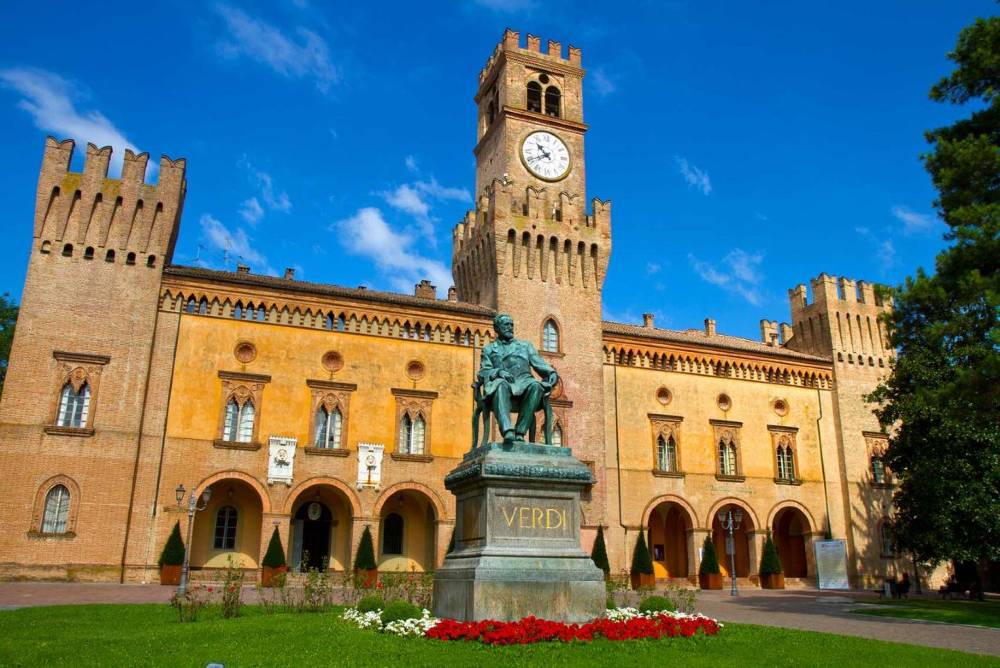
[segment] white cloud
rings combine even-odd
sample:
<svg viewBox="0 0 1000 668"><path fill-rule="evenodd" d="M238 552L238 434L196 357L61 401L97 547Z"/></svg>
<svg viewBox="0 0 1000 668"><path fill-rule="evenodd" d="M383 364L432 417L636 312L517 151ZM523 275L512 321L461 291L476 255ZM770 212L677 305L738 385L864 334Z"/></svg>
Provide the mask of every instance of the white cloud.
<svg viewBox="0 0 1000 668"><path fill-rule="evenodd" d="M423 256L412 250L413 237L391 228L378 208L367 207L359 210L352 217L335 222L330 228L339 233L339 241L347 251L370 259L397 290L409 292L415 283L426 277L441 291L452 284L451 274L441 262Z"/></svg>
<svg viewBox="0 0 1000 668"><path fill-rule="evenodd" d="M416 158L412 155L408 155L405 159L405 165L409 172L415 173L419 171Z"/></svg>
<svg viewBox="0 0 1000 668"><path fill-rule="evenodd" d="M431 204L429 200L471 202L471 196L467 189L443 186L432 177L429 181L417 181L411 184L403 184L391 191L385 191L377 193L391 206L411 216L423 234L430 238L432 245L435 241L434 223L438 220L431 216Z"/></svg>
<svg viewBox="0 0 1000 668"><path fill-rule="evenodd" d="M602 66L590 71L589 82L593 87L594 91L601 97L606 97L617 90L616 78L611 76Z"/></svg>
<svg viewBox="0 0 1000 668"><path fill-rule="evenodd" d="M464 188L441 186L432 175L430 182L420 181L415 182L414 186L421 192L440 200L453 200L463 202L471 202L472 198L468 190Z"/></svg>
<svg viewBox="0 0 1000 668"><path fill-rule="evenodd" d="M647 262L646 267L646 272L647 276L652 276L659 273L663 267L659 263L651 262Z"/></svg>
<svg viewBox="0 0 1000 668"><path fill-rule="evenodd" d="M223 223L209 214L203 214L199 220L204 237L215 250L223 252L227 258L226 265L231 265L233 260L240 260L252 266L257 272L274 275L276 273L270 266L266 257L251 246L251 240L243 229L239 228L232 230L228 229ZM227 270L231 270L231 266L223 266Z"/></svg>
<svg viewBox="0 0 1000 668"><path fill-rule="evenodd" d="M500 13L507 13L509 14L533 10L536 6L536 0L473 0L473 4Z"/></svg>
<svg viewBox="0 0 1000 668"><path fill-rule="evenodd" d="M753 217L757 220L763 221L767 221L769 220L768 216L764 214L759 212L755 212Z"/></svg>
<svg viewBox="0 0 1000 668"><path fill-rule="evenodd" d="M420 220L426 220L430 210L429 206L423 199L418 191L406 183L392 191L380 193L387 203L394 208L398 209Z"/></svg>
<svg viewBox="0 0 1000 668"><path fill-rule="evenodd" d="M872 246L874 255L878 263L882 275L887 274L890 269L897 264L896 251L892 240L887 238L881 239L877 236L867 227L859 226L854 230Z"/></svg>
<svg viewBox="0 0 1000 668"><path fill-rule="evenodd" d="M269 67L277 73L288 78L311 78L319 90L324 93L341 78L337 67L331 62L328 45L317 33L302 27L295 29L298 40L286 35L278 28L239 9L223 4L217 4L216 11L226 23L227 35L216 43L216 48L223 57L233 59L243 56Z"/></svg>
<svg viewBox="0 0 1000 668"><path fill-rule="evenodd" d="M935 225L935 221L931 215L916 212L903 205L896 205L891 208L891 212L894 217L903 223L904 227L904 234L924 233L932 229Z"/></svg>
<svg viewBox="0 0 1000 668"><path fill-rule="evenodd" d="M0 79L4 86L16 90L22 97L17 106L30 114L35 124L40 130L76 140L78 144L93 143L100 147L109 145L113 148L111 172L114 177L121 173L125 148L138 152L134 144L105 116L98 110L78 111L74 102L82 96L77 86L56 74L37 68L12 68L0 71ZM150 162L148 167L149 177L153 176L157 167L156 162Z"/></svg>
<svg viewBox="0 0 1000 668"><path fill-rule="evenodd" d="M264 215L264 211L256 197L253 197L244 201L239 212L242 217L253 226L262 219Z"/></svg>
<svg viewBox="0 0 1000 668"><path fill-rule="evenodd" d="M751 304L757 306L763 304L764 296L761 290L763 275L759 270L763 260L763 254L749 254L738 248L729 252L721 261L715 262L702 261L689 253L689 260L696 273L705 281L741 297Z"/></svg>
<svg viewBox="0 0 1000 668"><path fill-rule="evenodd" d="M712 192L712 188L709 176L706 172L693 165L689 164L685 158L675 156L675 160L679 171L689 186L694 187L702 192L706 196Z"/></svg>

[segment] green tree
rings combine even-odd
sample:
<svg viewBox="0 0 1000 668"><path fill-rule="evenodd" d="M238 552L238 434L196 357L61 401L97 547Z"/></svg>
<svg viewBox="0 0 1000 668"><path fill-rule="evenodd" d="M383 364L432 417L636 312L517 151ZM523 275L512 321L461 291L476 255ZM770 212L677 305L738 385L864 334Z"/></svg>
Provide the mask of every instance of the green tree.
<svg viewBox="0 0 1000 668"><path fill-rule="evenodd" d="M1000 238L1000 17L979 20L961 31L955 50L947 55L955 64L954 71L931 88L930 98L971 109L968 116L950 125L925 133L932 149L922 157L939 195L934 204L948 229L944 237L950 243L937 257L933 276L921 270L894 291L894 310L887 320L891 343L899 351L889 376L869 397L884 428L892 429L885 461L899 482L893 499L896 510L891 529L897 548L910 552L919 561L933 563L943 559L970 560L1000 559L1000 349Z"/></svg>
<svg viewBox="0 0 1000 668"><path fill-rule="evenodd" d="M18 312L18 306L7 292L0 296L0 394L2 394L3 387L5 380Z"/></svg>
<svg viewBox="0 0 1000 668"><path fill-rule="evenodd" d="M365 526L361 539L357 553L355 557L354 570L368 570L375 569L377 566L374 555L373 542L369 527Z"/></svg>
<svg viewBox="0 0 1000 668"><path fill-rule="evenodd" d="M699 569L700 575L719 574L720 570L715 548L711 535L707 535L705 539L703 546L701 563Z"/></svg>
<svg viewBox="0 0 1000 668"><path fill-rule="evenodd" d="M185 549L181 535L179 522L176 522L162 550L158 563L161 566L171 566L182 565L184 562Z"/></svg>
<svg viewBox="0 0 1000 668"><path fill-rule="evenodd" d="M606 578L610 572L610 568L603 531L603 527L599 526L596 538L592 548L591 557L595 565L603 571Z"/></svg>
<svg viewBox="0 0 1000 668"><path fill-rule="evenodd" d="M652 559L645 540L645 531L640 531L638 535L633 555L630 572L632 574L645 574L650 575L654 573Z"/></svg>
<svg viewBox="0 0 1000 668"><path fill-rule="evenodd" d="M774 575L783 573L782 568L778 553L769 530L762 552L759 571L760 575Z"/></svg>
<svg viewBox="0 0 1000 668"><path fill-rule="evenodd" d="M285 554L277 527L274 527L265 555L262 561L262 566L270 568L279 568L286 565Z"/></svg>

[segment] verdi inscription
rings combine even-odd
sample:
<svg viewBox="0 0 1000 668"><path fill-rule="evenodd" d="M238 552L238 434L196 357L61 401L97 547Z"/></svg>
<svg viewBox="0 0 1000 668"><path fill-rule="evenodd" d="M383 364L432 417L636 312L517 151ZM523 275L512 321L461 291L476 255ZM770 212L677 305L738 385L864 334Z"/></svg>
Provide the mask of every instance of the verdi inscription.
<svg viewBox="0 0 1000 668"><path fill-rule="evenodd" d="M575 517L571 503L565 499L527 499L502 497L495 500L499 513L493 513L493 522L494 536L505 538L540 537L562 539L576 536L574 524Z"/></svg>

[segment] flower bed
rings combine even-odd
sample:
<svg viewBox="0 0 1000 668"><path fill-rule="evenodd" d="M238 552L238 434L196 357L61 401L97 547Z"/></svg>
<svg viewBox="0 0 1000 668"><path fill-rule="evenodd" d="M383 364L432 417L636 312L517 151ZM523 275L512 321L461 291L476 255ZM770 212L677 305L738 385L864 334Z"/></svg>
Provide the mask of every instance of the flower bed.
<svg viewBox="0 0 1000 668"><path fill-rule="evenodd" d="M715 620L698 614L692 615L673 612L655 612L643 613L633 608L618 608L607 612L607 616L582 624L568 624L529 617L516 622L485 621L475 622L463 622L447 619L441 620L431 617L429 611L423 610L421 618L390 622L383 625L380 611L362 613L350 608L341 617L353 622L360 628L370 628L400 636L421 637L445 641L472 641L492 645L526 644L538 642L564 642L579 641L588 642L600 638L616 641L681 637L692 637L700 631L703 635L716 635L723 625Z"/></svg>

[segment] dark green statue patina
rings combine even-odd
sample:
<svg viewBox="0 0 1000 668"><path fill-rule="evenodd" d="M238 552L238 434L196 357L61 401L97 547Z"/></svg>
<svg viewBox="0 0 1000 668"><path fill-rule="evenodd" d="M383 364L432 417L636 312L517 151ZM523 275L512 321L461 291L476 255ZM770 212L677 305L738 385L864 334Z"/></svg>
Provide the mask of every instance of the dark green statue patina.
<svg viewBox="0 0 1000 668"><path fill-rule="evenodd" d="M525 435L534 440L536 410L545 410L545 443L551 445L552 419L549 397L559 378L555 369L542 358L534 346L529 341L514 339L514 321L508 314L497 314L493 321L497 339L483 348L477 382L473 385L477 407L473 419L473 447L477 445L480 415L483 422L483 443L489 438L489 415L494 415L506 445L525 440ZM517 410L517 420L512 425L511 412ZM533 375L533 371L539 374L541 381Z"/></svg>

